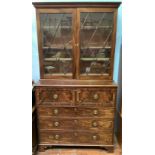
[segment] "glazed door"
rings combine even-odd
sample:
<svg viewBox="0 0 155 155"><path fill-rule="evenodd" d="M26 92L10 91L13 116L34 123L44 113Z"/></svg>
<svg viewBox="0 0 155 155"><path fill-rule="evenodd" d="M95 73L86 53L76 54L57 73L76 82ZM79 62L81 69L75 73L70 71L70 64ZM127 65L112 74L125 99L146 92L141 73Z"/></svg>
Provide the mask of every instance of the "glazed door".
<svg viewBox="0 0 155 155"><path fill-rule="evenodd" d="M38 32L39 56L40 60L40 67L41 79L47 79L52 78L50 79L69 78L74 78L75 74L74 54L75 52L74 46L75 44L75 10L71 9L38 9L37 12L37 18L38 24L37 22Z"/></svg>
<svg viewBox="0 0 155 155"><path fill-rule="evenodd" d="M91 9L81 8L83 9L78 9L77 17L79 22L78 27L77 34L78 32L77 40L79 41L79 45L78 50L80 55L77 63L79 67L78 71L79 79L103 79L112 80L113 61L115 44L114 45L115 40L116 22L115 24L116 18L116 13L115 9L109 8L95 8L97 9L89 8Z"/></svg>

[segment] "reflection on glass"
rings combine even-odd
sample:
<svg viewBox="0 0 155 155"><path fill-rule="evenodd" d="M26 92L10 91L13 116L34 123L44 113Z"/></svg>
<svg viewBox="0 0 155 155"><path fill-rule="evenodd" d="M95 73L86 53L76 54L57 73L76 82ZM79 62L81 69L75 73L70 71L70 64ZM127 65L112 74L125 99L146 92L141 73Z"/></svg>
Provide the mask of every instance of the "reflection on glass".
<svg viewBox="0 0 155 155"><path fill-rule="evenodd" d="M81 51L80 58L80 64L81 66L80 70L81 74L91 75L102 74L109 74L110 66L111 46L112 38L113 18L113 13L94 12L89 13L85 12L87 13L81 13L80 16L80 53Z"/></svg>
<svg viewBox="0 0 155 155"><path fill-rule="evenodd" d="M41 14L40 17L41 24L42 40L43 45L42 43L44 62L44 70L45 74L58 75L71 75L72 73L72 14L62 14L58 13L60 14Z"/></svg>

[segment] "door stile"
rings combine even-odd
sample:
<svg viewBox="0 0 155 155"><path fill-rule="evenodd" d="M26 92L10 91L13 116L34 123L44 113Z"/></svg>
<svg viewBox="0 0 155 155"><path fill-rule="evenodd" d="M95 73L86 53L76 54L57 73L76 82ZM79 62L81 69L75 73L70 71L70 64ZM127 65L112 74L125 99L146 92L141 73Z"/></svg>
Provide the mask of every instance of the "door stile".
<svg viewBox="0 0 155 155"><path fill-rule="evenodd" d="M40 78L43 79L44 77L44 75L43 66L44 68L43 63L43 58L42 43L42 35L40 25L41 25L40 22L40 12L38 8L36 11L36 16L37 28L37 32L38 36L37 34L38 40L38 47L39 55L40 69Z"/></svg>
<svg viewBox="0 0 155 155"><path fill-rule="evenodd" d="M117 22L116 24L117 20L117 11L116 8L113 12L114 14L113 21L113 25L112 40L112 44L111 57L111 61L110 70L111 68L110 73L110 80L114 79L113 78L113 74L114 62L114 54L115 50L116 36L116 28Z"/></svg>
<svg viewBox="0 0 155 155"><path fill-rule="evenodd" d="M80 77L80 12L78 8L77 7L76 15L77 19L76 20L77 23L75 24L77 25L76 28L77 32L76 30L76 78L79 79Z"/></svg>
<svg viewBox="0 0 155 155"><path fill-rule="evenodd" d="M73 14L73 18L72 22L73 28L72 26L73 29L72 42L73 52L72 54L73 60L72 59L73 63L72 61L73 68L73 79L77 78L76 77L76 52L77 54L76 49L76 45L75 47L76 41L76 9L74 9L72 13Z"/></svg>

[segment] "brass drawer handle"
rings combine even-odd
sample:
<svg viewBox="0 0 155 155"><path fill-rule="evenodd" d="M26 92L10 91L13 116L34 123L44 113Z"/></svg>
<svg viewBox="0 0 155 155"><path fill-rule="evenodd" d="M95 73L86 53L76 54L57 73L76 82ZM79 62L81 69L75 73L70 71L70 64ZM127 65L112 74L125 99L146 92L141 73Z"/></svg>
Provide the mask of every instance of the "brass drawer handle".
<svg viewBox="0 0 155 155"><path fill-rule="evenodd" d="M92 126L95 127L99 126L98 125L98 124L95 120L93 123L92 121Z"/></svg>
<svg viewBox="0 0 155 155"><path fill-rule="evenodd" d="M53 99L58 99L58 94L54 94L53 97Z"/></svg>
<svg viewBox="0 0 155 155"><path fill-rule="evenodd" d="M77 124L79 122L76 120L74 120L74 123Z"/></svg>
<svg viewBox="0 0 155 155"><path fill-rule="evenodd" d="M57 122L54 122L54 126L57 127L59 126L59 122L55 121Z"/></svg>
<svg viewBox="0 0 155 155"><path fill-rule="evenodd" d="M57 140L61 138L60 137L59 135L55 135L55 139Z"/></svg>
<svg viewBox="0 0 155 155"><path fill-rule="evenodd" d="M97 136L95 135L92 136L93 140L97 140Z"/></svg>
<svg viewBox="0 0 155 155"><path fill-rule="evenodd" d="M93 112L94 115L98 115L98 110L96 108Z"/></svg>
<svg viewBox="0 0 155 155"><path fill-rule="evenodd" d="M95 100L99 99L99 95L98 94L94 94L93 99Z"/></svg>
<svg viewBox="0 0 155 155"><path fill-rule="evenodd" d="M74 111L75 112L77 112L77 108L75 106Z"/></svg>
<svg viewBox="0 0 155 155"><path fill-rule="evenodd" d="M80 93L82 92L78 91L77 92L77 102L79 103L83 102L80 100Z"/></svg>
<svg viewBox="0 0 155 155"><path fill-rule="evenodd" d="M57 115L58 113L58 109L54 109L54 114Z"/></svg>

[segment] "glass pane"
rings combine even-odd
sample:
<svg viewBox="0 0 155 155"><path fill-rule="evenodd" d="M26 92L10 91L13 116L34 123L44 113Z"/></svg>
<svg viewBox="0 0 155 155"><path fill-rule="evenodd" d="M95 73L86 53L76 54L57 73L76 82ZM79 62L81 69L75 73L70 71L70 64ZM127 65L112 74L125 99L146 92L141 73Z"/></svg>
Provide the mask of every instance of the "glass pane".
<svg viewBox="0 0 155 155"><path fill-rule="evenodd" d="M85 12L87 13L81 13L80 16L80 64L81 68L80 69L80 73L83 75L109 75L110 68L111 48L112 39L113 19L113 13L94 12L89 13Z"/></svg>
<svg viewBox="0 0 155 155"><path fill-rule="evenodd" d="M57 13L53 14L41 14L40 18L41 24L42 40L43 44L42 46L43 50L44 66L44 72L45 74L56 75L60 76L63 75L72 75L72 14L68 14L68 13L65 14Z"/></svg>

